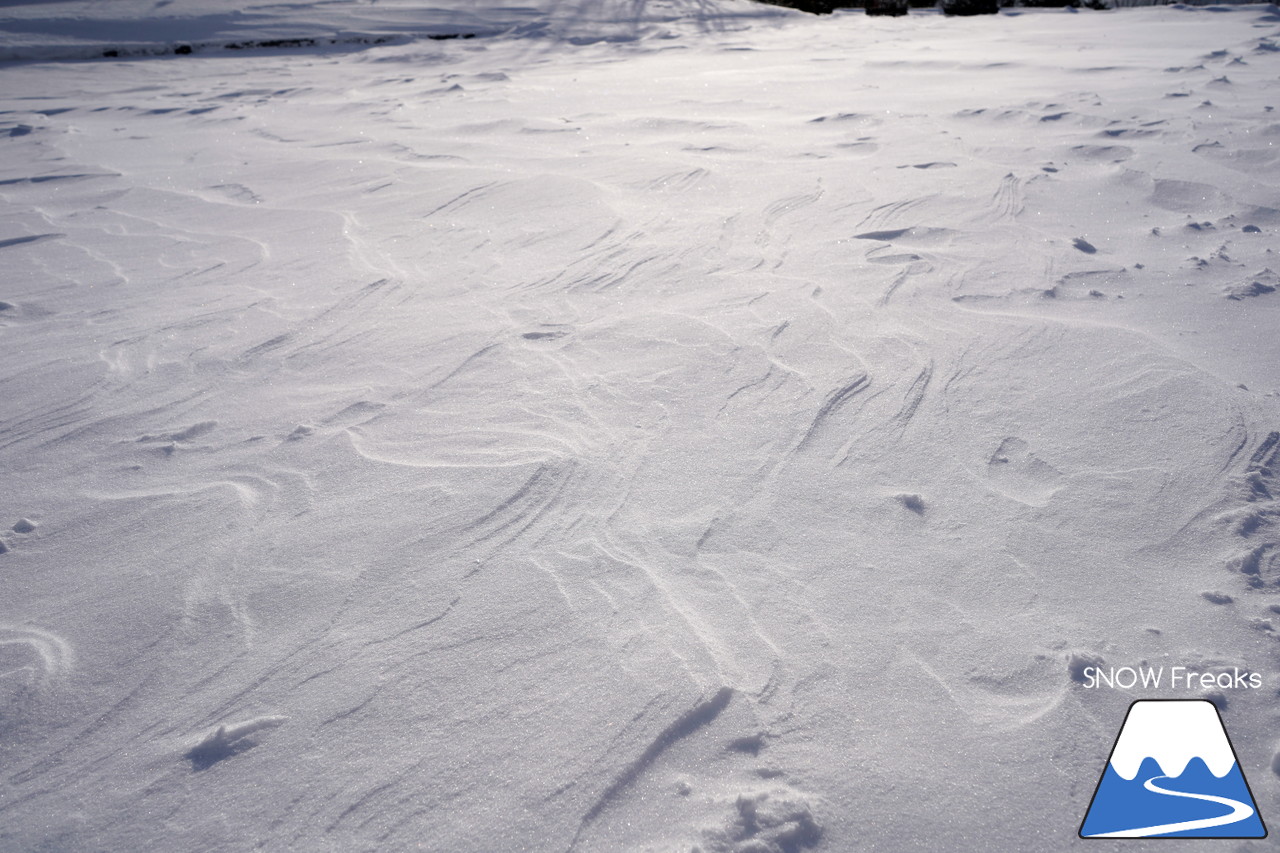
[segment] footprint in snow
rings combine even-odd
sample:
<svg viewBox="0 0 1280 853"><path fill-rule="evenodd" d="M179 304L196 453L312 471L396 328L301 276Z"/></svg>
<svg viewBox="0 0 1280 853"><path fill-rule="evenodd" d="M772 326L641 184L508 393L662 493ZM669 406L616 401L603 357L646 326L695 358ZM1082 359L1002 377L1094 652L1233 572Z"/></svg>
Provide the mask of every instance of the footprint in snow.
<svg viewBox="0 0 1280 853"><path fill-rule="evenodd" d="M1058 489L1063 474L1032 452L1027 442L1014 435L1003 440L987 462L987 476L994 489L1009 498L1032 506L1045 506Z"/></svg>

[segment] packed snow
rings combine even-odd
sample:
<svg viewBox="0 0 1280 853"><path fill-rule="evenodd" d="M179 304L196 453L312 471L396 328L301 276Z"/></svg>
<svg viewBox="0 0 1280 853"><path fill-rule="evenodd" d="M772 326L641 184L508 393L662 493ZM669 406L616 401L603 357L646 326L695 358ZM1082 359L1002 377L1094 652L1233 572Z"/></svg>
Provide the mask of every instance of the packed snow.
<svg viewBox="0 0 1280 853"><path fill-rule="evenodd" d="M0 303L0 850L765 851L1060 850L1072 845L1129 703L1140 696L1214 699L1264 819L1278 820L1280 555L1280 11L1274 6L1009 11L997 16L817 17L740 0L302 3L68 1L0 5ZM1259 690L1091 689L1085 668L1163 664L1262 673Z"/></svg>

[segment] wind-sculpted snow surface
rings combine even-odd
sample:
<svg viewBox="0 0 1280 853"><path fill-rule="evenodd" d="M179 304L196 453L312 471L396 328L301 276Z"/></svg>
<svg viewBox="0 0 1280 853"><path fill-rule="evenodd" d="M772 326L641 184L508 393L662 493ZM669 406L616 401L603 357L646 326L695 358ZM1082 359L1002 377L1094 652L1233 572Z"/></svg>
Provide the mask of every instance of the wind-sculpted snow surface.
<svg viewBox="0 0 1280 853"><path fill-rule="evenodd" d="M1232 691L1226 720L1262 812L1276 799L1269 760L1280 560L1277 258L1280 18L1273 8L1035 11L980 20L747 13L726 2L658 5L579 39L530 8L477 39L402 41L357 52L293 51L0 66L0 790L0 850L129 850L750 851L1064 848L1072 844L1129 693L1085 688L1084 667L1150 662L1262 672L1267 689ZM10 43L37 44L31 30L0 21ZM238 18L236 38L282 35Z"/></svg>

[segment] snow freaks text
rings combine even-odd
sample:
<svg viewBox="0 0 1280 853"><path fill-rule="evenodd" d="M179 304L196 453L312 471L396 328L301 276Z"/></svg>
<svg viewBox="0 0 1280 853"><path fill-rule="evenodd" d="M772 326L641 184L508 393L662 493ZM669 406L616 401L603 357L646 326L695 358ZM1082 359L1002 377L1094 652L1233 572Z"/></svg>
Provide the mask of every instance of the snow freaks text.
<svg viewBox="0 0 1280 853"><path fill-rule="evenodd" d="M1113 667L1087 666L1081 672L1083 686L1088 689L1107 688L1130 689L1136 687L1147 689L1158 689L1162 688L1195 690L1220 689L1259 689L1263 686L1261 674L1233 667L1230 671L1198 671L1182 666L1157 667L1141 666L1135 667L1127 666Z"/></svg>

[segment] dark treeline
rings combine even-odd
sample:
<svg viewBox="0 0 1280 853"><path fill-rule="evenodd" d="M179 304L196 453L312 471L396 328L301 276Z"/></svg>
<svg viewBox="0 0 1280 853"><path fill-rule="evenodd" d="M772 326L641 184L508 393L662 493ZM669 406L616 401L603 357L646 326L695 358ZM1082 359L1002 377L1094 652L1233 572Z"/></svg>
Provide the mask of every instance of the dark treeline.
<svg viewBox="0 0 1280 853"><path fill-rule="evenodd" d="M774 5L789 7L815 14L829 14L838 9L863 8L870 15L906 15L910 8L939 8L947 15L995 14L1002 8L1018 7L1061 8L1087 8L1100 10L1181 3L1188 5L1214 5L1220 3L1232 5L1271 2L1271 0L759 0Z"/></svg>

